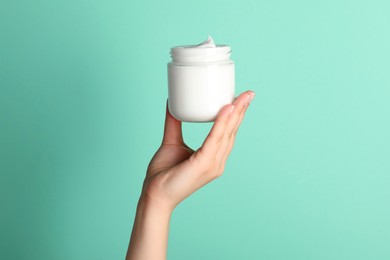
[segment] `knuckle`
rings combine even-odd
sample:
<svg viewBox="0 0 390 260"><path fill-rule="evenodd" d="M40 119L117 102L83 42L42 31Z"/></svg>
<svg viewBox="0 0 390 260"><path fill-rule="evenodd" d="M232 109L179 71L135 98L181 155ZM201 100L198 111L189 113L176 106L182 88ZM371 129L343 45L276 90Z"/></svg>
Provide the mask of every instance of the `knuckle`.
<svg viewBox="0 0 390 260"><path fill-rule="evenodd" d="M239 124L234 130L234 136L236 136L238 132L239 128Z"/></svg>
<svg viewBox="0 0 390 260"><path fill-rule="evenodd" d="M247 105L247 103L246 102L242 102L240 108L240 112L243 112L245 109Z"/></svg>
<svg viewBox="0 0 390 260"><path fill-rule="evenodd" d="M213 133L213 131L211 132L210 133L208 137L211 139L215 140L216 143L220 143L223 137L223 134L217 133Z"/></svg>
<svg viewBox="0 0 390 260"><path fill-rule="evenodd" d="M227 136L229 140L235 137L236 132L234 128L233 130L229 131L227 135Z"/></svg>
<svg viewBox="0 0 390 260"><path fill-rule="evenodd" d="M199 148L196 155L192 160L196 161L196 163L198 163L199 174L204 177L204 178L213 180L219 177L223 174L225 166L225 164L219 159L217 154L215 154L215 156L211 155L207 155L200 149Z"/></svg>
<svg viewBox="0 0 390 260"><path fill-rule="evenodd" d="M211 179L215 179L218 175L219 171L217 163L215 161L214 159L214 161L210 163L209 167L206 172L206 175Z"/></svg>
<svg viewBox="0 0 390 260"><path fill-rule="evenodd" d="M198 151L197 158L195 156L194 161L195 159L197 164L198 162L199 169L201 174L206 174L206 175L211 171L213 170L214 166L214 162L215 160L211 157L204 154L200 152L200 154Z"/></svg>
<svg viewBox="0 0 390 260"><path fill-rule="evenodd" d="M242 113L244 113L247 109L249 105L247 102L245 102L242 107L241 112Z"/></svg>
<svg viewBox="0 0 390 260"><path fill-rule="evenodd" d="M220 164L222 165L218 165L214 170L212 176L214 179L219 177L222 176L222 175L224 171L224 165Z"/></svg>
<svg viewBox="0 0 390 260"><path fill-rule="evenodd" d="M215 172L218 168L218 165L216 159L212 160L210 167L211 172Z"/></svg>
<svg viewBox="0 0 390 260"><path fill-rule="evenodd" d="M223 174L225 169L224 165L221 165L218 172L217 176L220 177L218 176L222 176L222 174Z"/></svg>

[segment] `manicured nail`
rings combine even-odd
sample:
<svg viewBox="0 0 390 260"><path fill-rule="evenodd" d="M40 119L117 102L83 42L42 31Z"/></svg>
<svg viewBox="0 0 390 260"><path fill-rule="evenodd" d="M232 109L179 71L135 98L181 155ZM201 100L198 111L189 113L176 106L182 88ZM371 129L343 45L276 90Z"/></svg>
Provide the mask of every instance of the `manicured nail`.
<svg viewBox="0 0 390 260"><path fill-rule="evenodd" d="M236 106L232 105L231 106L229 110L229 113L232 113L235 107Z"/></svg>
<svg viewBox="0 0 390 260"><path fill-rule="evenodd" d="M248 93L248 103L250 103L253 99L255 95L254 91L253 93L252 91L249 95Z"/></svg>

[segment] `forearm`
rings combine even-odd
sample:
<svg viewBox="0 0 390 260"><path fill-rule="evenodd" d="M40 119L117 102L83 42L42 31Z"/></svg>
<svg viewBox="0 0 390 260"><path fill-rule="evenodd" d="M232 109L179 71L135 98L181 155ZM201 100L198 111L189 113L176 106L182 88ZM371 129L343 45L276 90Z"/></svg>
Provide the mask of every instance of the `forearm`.
<svg viewBox="0 0 390 260"><path fill-rule="evenodd" d="M154 205L145 201L145 200L142 196L138 203L137 210L126 259L129 260L165 260L166 256L168 240L169 226L170 218L173 211L160 205Z"/></svg>

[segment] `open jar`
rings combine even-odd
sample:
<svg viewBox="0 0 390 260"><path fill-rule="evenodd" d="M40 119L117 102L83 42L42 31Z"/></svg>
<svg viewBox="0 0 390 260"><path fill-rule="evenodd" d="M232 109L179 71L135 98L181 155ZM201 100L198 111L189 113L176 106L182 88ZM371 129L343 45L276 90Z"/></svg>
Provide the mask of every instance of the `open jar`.
<svg viewBox="0 0 390 260"><path fill-rule="evenodd" d="M178 120L188 122L209 122L214 121L218 113L222 107L233 102L235 94L235 71L234 62L230 59L231 51L231 47L227 45L214 44L213 40L210 36L206 41L198 45L190 45L173 47L170 52L172 59L168 64L168 107L171 114Z"/></svg>

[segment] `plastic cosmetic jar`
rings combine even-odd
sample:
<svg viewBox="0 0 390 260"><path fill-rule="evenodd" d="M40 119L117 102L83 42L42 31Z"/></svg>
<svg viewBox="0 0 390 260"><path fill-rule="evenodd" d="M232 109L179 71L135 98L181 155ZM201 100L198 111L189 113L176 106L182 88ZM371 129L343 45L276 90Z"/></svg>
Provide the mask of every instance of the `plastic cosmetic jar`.
<svg viewBox="0 0 390 260"><path fill-rule="evenodd" d="M214 44L213 40L210 36L205 42L197 45L190 45L173 47L170 52L172 61L168 63L168 107L171 114L178 120L188 122L209 122L214 121L218 113L222 107L233 102L235 94L235 71L234 62L230 59L231 51L231 47L227 45Z"/></svg>

